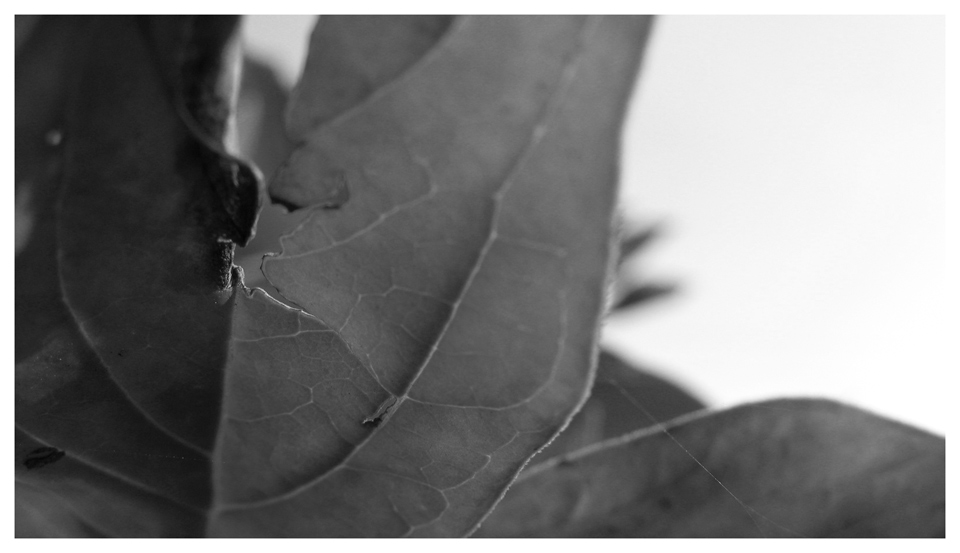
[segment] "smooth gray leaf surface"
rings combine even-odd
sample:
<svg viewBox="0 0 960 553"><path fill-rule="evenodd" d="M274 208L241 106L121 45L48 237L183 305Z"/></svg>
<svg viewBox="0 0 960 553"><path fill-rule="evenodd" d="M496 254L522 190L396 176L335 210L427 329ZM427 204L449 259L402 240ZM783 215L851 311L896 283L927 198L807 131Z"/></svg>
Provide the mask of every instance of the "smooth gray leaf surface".
<svg viewBox="0 0 960 553"><path fill-rule="evenodd" d="M647 429L550 461L522 475L475 535L481 537L942 537L945 532L945 439L847 406L824 400L778 400L735 407L725 411L690 415L667 424L669 435L658 428Z"/></svg>
<svg viewBox="0 0 960 553"><path fill-rule="evenodd" d="M387 84L399 78L433 48L450 27L454 17L441 15L392 15L386 16L326 15L321 16L311 36L307 60L300 81L295 88L286 119L289 135L297 142L304 140L317 127L355 107Z"/></svg>

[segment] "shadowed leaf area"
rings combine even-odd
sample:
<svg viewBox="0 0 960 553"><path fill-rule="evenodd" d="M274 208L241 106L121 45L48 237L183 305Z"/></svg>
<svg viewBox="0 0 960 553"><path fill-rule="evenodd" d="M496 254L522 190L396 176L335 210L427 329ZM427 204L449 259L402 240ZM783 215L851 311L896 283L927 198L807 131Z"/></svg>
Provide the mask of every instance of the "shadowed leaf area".
<svg viewBox="0 0 960 553"><path fill-rule="evenodd" d="M475 537L936 537L945 535L945 439L847 406L823 400L778 400L685 417L668 424L669 435L654 427L544 463L521 475Z"/></svg>
<svg viewBox="0 0 960 553"><path fill-rule="evenodd" d="M336 17L315 33L314 42L360 41L354 52L406 51L373 73L341 70L368 60L323 62L330 51L311 50L307 67L336 68L344 82L335 113L310 120L270 191L289 206L330 206L330 189L348 191L350 200L333 211L313 210L264 267L272 285L304 311L287 308L259 290L246 289L231 264L234 245L249 240L257 208L257 177L221 147L229 106L235 18L207 17L42 18L17 52L17 217L25 221L16 262L16 459L18 535L131 536L461 536L476 527L529 457L554 436L584 398L612 255L610 237L620 125L650 22L648 17L481 17L405 19L343 20L343 25L386 26L380 46L349 32L334 39ZM304 84L290 113L311 103Z"/></svg>

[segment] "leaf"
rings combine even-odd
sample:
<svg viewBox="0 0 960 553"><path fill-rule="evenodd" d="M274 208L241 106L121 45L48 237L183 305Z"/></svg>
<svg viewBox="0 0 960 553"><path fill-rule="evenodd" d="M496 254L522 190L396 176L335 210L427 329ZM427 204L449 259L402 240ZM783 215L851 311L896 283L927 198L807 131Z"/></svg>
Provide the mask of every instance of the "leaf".
<svg viewBox="0 0 960 553"><path fill-rule="evenodd" d="M701 401L676 385L642 369L631 366L615 355L601 350L595 380L588 400L577 413L563 432L534 458L534 463L525 470L535 470L536 464L607 439L621 436L629 432L658 424L706 407Z"/></svg>
<svg viewBox="0 0 960 553"><path fill-rule="evenodd" d="M298 142L305 140L313 129L357 106L385 85L399 78L428 52L448 30L454 17L438 15L348 16L329 15L320 18L311 37L308 57L302 77L294 91L286 121L291 138Z"/></svg>
<svg viewBox="0 0 960 553"><path fill-rule="evenodd" d="M201 535L211 497L211 455L220 417L221 385L231 322L231 258L234 241L249 235L258 192L252 172L224 154L209 133L220 127L214 80L197 76L207 71L219 75L222 44L198 47L191 35L227 39L236 18L44 18L17 59L17 131L17 180L31 189L37 224L16 261L16 369L17 481L39 492L17 495L21 513L44 511L30 503L59 501L81 521L75 525L105 535L142 536ZM32 471L24 463L35 450L44 447L66 452L61 460ZM42 141L52 131L62 139Z"/></svg>
<svg viewBox="0 0 960 553"><path fill-rule="evenodd" d="M234 359L252 361L233 375L238 398L271 388L282 401L227 405L226 451L235 444L258 444L257 456L271 461L273 471L266 475L258 464L225 474L233 493L216 526L222 535L451 536L467 534L491 508L528 458L557 432L584 397L610 253L610 220L614 198L619 125L649 22L648 18L469 17L459 19L427 61L356 109L313 132L272 185L273 194L297 206L325 202L325 193L294 177L313 173L346 180L353 190L351 201L335 211L317 211L283 241L283 254L264 260L264 273L283 295L320 320L290 319L278 337L258 328L260 305L250 303L250 338L236 341ZM304 376L296 369L280 380L257 365L272 348L278 361L302 354L344 364ZM283 447L278 437L300 440L297 450Z"/></svg>
<svg viewBox="0 0 960 553"><path fill-rule="evenodd" d="M17 499L15 507L15 537L20 538L67 537L105 537L94 529L84 524L81 518L68 507L54 494L22 482L17 481L15 485L15 494Z"/></svg>
<svg viewBox="0 0 960 553"><path fill-rule="evenodd" d="M668 426L669 435L658 428L644 430L539 466L521 476L476 535L480 537L798 537L943 537L945 532L945 439L841 404L823 400L780 400L741 406L725 411L683 417Z"/></svg>
<svg viewBox="0 0 960 553"><path fill-rule="evenodd" d="M659 225L654 225L631 233L623 237L620 243L620 251L618 259L618 266L642 252L648 247L653 240L660 237L662 230Z"/></svg>
<svg viewBox="0 0 960 553"><path fill-rule="evenodd" d="M623 237L620 242L620 250L617 263L618 277L614 283L614 302L611 306L611 315L626 309L649 303L652 300L666 297L677 292L677 286L672 283L644 282L639 284L625 274L623 265L627 261L637 257L654 239L659 237L662 231L660 226L650 226L645 229L635 232Z"/></svg>
<svg viewBox="0 0 960 553"><path fill-rule="evenodd" d="M229 110L229 79L221 79L233 49L232 18L108 17L42 20L17 57L17 182L32 191L26 206L38 215L17 259L16 463L18 535L125 536L328 536L463 535L478 524L530 456L552 437L582 400L590 368L606 270L620 120L649 20L642 18L466 18L456 48L446 46L432 58L449 65L451 56L473 54L488 30L520 41L496 46L514 53L520 46L547 48L516 56L529 65L544 58L533 82L515 83L485 61L492 89L531 86L538 90L532 99L486 91L484 124L471 139L484 158L462 159L435 137L409 147L448 176L461 175L465 180L379 182L373 177L337 215L316 211L290 239L300 248L324 248L306 236L323 228L335 233L383 217L383 224L328 252L349 258L333 273L310 275L309 313L285 307L259 290L247 290L231 263L234 244L248 241L257 210L256 175L221 148ZM357 139L355 124L379 125L378 100L405 109L410 96L381 93L327 128ZM382 297L364 295L345 326L336 295L355 275L362 295L381 279L392 281ZM442 70L431 85L445 101L460 102L447 94L471 92ZM297 265L289 247L271 270L288 290ZM423 184L436 193L396 209L382 201L424 194ZM467 122L458 111L433 121L438 131ZM391 231L386 254L373 237ZM414 131L397 125L387 141ZM45 141L52 123L63 140ZM369 268L350 274L360 260L371 260ZM21 104L39 115L21 119ZM506 121L520 106L526 118Z"/></svg>
<svg viewBox="0 0 960 553"><path fill-rule="evenodd" d="M21 47L30 37L33 31L40 19L40 15L15 15L15 50L19 51Z"/></svg>

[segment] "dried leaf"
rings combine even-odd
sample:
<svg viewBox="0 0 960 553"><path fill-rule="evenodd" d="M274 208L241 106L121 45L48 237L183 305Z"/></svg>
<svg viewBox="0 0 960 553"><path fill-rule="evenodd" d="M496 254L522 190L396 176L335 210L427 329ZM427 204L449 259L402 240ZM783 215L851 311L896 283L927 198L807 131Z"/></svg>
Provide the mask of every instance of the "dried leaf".
<svg viewBox="0 0 960 553"><path fill-rule="evenodd" d="M847 406L823 400L778 400L682 418L668 425L669 435L654 427L543 464L522 475L476 535L482 537L925 537L945 535L945 439Z"/></svg>

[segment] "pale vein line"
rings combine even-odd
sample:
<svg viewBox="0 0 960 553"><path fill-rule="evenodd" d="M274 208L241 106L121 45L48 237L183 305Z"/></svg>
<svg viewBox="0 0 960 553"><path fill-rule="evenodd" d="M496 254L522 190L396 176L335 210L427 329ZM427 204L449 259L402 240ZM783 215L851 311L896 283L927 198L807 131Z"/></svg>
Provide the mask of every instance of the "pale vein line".
<svg viewBox="0 0 960 553"><path fill-rule="evenodd" d="M240 343L254 343L264 341L277 339L294 338L303 334L322 333L334 333L334 330L310 329L306 330L302 330L292 334L281 335L265 336L258 338L247 339L233 338L233 341Z"/></svg>
<svg viewBox="0 0 960 553"><path fill-rule="evenodd" d="M753 513L777 527L788 532L800 537L804 536L770 519L743 501L716 476L668 430L667 425L655 418L639 401L630 394L613 377L606 377L606 381L614 386L627 400L641 411L650 420L654 423L653 429L663 433L672 441L708 475L731 497L742 507L763 537L767 537L759 523L754 517Z"/></svg>
<svg viewBox="0 0 960 553"><path fill-rule="evenodd" d="M512 238L498 233L498 238L500 242L505 244L537 251L555 256L562 259L567 256L567 252L565 248L559 247L551 244L519 238Z"/></svg>
<svg viewBox="0 0 960 553"><path fill-rule="evenodd" d="M484 455L487 459L483 466L476 470L472 476L455 486L442 490L441 493L446 501L446 492L459 488L477 477L490 463L497 452L513 443L521 434L525 434L526 432L515 431L511 439L495 449L488 455ZM427 526L442 517L443 511L430 520L412 527L403 537L408 537L417 529ZM493 503L491 507L487 512L488 513L493 509L506 492L505 488Z"/></svg>
<svg viewBox="0 0 960 553"><path fill-rule="evenodd" d="M562 356L566 349L566 341L568 329L567 294L565 290L559 292L562 296L560 315L561 330L557 339L558 346L549 373L542 383L526 397L511 404L496 406L448 404L426 401L410 397L406 399L421 405L448 408L481 410L497 412L517 408L532 401L544 391L555 375Z"/></svg>
<svg viewBox="0 0 960 553"><path fill-rule="evenodd" d="M205 509L186 503L179 499L170 496L160 491L113 470L105 467L79 454L74 450L66 452L68 457L75 460L93 470L113 478L147 493L198 512L204 513ZM15 427L32 439L48 447L54 447L52 444L38 437L15 422Z"/></svg>
<svg viewBox="0 0 960 553"><path fill-rule="evenodd" d="M524 148L508 172L504 181L492 197L494 207L486 240L463 285L442 328L431 346L428 354L398 398L394 411L398 410L409 396L409 392L429 364L455 318L463 299L471 287L496 237L496 230L501 212L503 198L513 183L517 174L523 167L544 136L547 123L559 108L564 97L572 82L586 49L586 37L594 31L599 24L599 16L588 17L581 31L580 49L563 71L556 91L549 101ZM364 439L358 443L340 465L288 491L270 498L248 503L222 505L221 510L247 510L274 504L294 497L325 480L343 468L382 427L377 427Z"/></svg>
<svg viewBox="0 0 960 553"><path fill-rule="evenodd" d="M431 186L425 193L408 201L395 205L390 209L380 214L372 222L349 235L339 240L335 240L323 247L302 251L295 254L291 254L283 253L276 258L275 262L280 262L325 252L348 243L369 232L379 226L393 216L406 210L411 209L424 202L428 201L436 195L438 188L434 181L431 180Z"/></svg>
<svg viewBox="0 0 960 553"><path fill-rule="evenodd" d="M359 472L365 472L382 475L409 481L428 488L442 494L444 491L427 482L421 481L411 477L397 473L364 467L360 467L353 465L342 465L342 470L351 470Z"/></svg>

